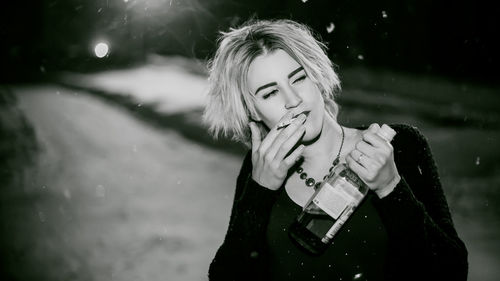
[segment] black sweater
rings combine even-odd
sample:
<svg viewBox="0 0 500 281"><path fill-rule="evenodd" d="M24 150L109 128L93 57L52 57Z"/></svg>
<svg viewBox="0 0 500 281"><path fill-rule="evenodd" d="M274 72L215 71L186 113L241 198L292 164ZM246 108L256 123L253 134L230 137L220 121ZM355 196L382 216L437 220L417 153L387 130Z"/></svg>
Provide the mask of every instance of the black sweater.
<svg viewBox="0 0 500 281"><path fill-rule="evenodd" d="M397 133L392 142L394 150L394 158L401 180L392 192L385 197L374 201L375 208L378 212L386 229L389 241L386 280L466 280L468 271L467 252L465 245L458 236L453 224L446 200L441 185L436 165L425 137L414 127L398 124L390 125ZM267 261L266 229L269 219L269 215L278 193L259 185L251 177L252 166L250 152L245 157L237 182L235 196L227 232L224 240L210 266L209 280L268 280Z"/></svg>

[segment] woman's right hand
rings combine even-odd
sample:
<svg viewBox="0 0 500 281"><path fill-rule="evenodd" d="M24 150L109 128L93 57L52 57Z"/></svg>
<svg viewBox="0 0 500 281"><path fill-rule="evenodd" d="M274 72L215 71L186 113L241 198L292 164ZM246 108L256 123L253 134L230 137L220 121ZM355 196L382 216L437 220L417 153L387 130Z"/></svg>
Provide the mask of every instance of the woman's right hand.
<svg viewBox="0 0 500 281"><path fill-rule="evenodd" d="M288 126L282 129L278 129L277 125L284 121L292 118L292 112L288 112L281 119L269 132L264 139L261 138L260 131L254 122L250 122L250 126L252 137L252 162L253 166L252 175L252 179L262 186L276 191L283 183L286 178L288 171L300 157L304 149L304 145L300 145L288 155L290 151L296 144L305 132L305 127L304 123L307 115L301 114Z"/></svg>

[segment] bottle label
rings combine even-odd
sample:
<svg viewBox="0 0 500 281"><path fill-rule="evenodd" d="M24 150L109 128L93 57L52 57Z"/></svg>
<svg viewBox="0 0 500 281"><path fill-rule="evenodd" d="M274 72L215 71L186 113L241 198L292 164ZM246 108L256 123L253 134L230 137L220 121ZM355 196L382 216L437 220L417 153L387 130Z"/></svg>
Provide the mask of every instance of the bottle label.
<svg viewBox="0 0 500 281"><path fill-rule="evenodd" d="M341 215L348 205L357 206L362 199L363 195L357 188L343 178L337 178L332 187L327 181L318 193L313 200L316 205L333 218L336 219Z"/></svg>

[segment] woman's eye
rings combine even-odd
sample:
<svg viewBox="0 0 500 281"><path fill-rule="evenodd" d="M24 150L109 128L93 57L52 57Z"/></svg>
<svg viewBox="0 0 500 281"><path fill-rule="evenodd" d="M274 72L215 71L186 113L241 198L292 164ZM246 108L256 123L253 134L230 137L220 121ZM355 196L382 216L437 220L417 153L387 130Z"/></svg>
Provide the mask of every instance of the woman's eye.
<svg viewBox="0 0 500 281"><path fill-rule="evenodd" d="M277 92L277 90L274 90L270 92L265 94L264 96L263 94L263 99L266 99L276 94Z"/></svg>
<svg viewBox="0 0 500 281"><path fill-rule="evenodd" d="M295 83L296 83L304 80L306 77L304 74L303 76L301 76L292 82Z"/></svg>

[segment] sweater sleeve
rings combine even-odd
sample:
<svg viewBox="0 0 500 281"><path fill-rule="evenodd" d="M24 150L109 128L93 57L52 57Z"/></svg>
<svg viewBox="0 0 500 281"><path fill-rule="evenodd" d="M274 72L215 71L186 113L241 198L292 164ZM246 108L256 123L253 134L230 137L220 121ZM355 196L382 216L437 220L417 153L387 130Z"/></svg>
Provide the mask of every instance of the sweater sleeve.
<svg viewBox="0 0 500 281"><path fill-rule="evenodd" d="M390 242L389 246L390 258L387 270L393 279L398 280L415 278L415 280L466 280L468 271L467 252L466 248L456 232L441 185L436 165L433 159L430 148L425 138L416 128L403 125L394 139L395 157L399 172L402 178L393 191L381 199L376 198L374 203L386 227ZM397 152L396 145L401 148Z"/></svg>
<svg viewBox="0 0 500 281"><path fill-rule="evenodd" d="M209 280L263 280L265 276L266 255L265 252L265 236L268 219L268 215L277 196L277 192L264 187L260 185L251 178L251 172L252 168L250 151L245 158L237 180L236 190L228 229L224 240L211 263L209 269Z"/></svg>

